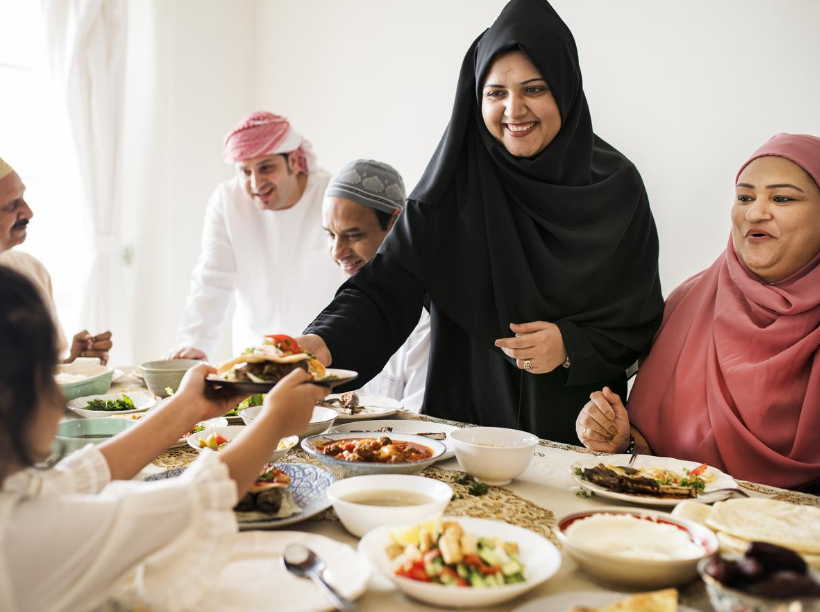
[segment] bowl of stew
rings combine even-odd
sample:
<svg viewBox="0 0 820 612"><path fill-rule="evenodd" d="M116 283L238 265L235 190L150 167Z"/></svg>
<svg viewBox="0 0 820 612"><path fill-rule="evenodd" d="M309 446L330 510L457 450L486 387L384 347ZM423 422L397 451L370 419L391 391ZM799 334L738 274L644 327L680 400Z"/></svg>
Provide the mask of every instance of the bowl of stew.
<svg viewBox="0 0 820 612"><path fill-rule="evenodd" d="M439 459L446 451L446 446L441 442L424 437L410 434L371 432L352 435L348 432L315 435L304 439L301 444L303 449L317 460L340 471L345 476L358 476L372 474L416 474Z"/></svg>

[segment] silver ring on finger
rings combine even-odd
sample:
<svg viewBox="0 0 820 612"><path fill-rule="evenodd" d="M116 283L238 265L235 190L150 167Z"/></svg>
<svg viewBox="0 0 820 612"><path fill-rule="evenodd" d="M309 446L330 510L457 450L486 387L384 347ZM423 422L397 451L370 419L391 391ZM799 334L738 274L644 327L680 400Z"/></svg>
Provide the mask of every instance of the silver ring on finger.
<svg viewBox="0 0 820 612"><path fill-rule="evenodd" d="M524 369L528 372L532 371L533 367L532 363L530 359L525 359L523 363L524 365Z"/></svg>

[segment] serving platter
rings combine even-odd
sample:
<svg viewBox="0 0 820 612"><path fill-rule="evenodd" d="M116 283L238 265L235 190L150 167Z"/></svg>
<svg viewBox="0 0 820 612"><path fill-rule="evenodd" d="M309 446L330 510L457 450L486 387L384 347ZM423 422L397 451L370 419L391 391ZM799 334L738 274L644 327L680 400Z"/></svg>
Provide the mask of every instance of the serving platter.
<svg viewBox="0 0 820 612"><path fill-rule="evenodd" d="M277 383L263 382L239 381L227 381L215 375L209 375L206 379L206 383L212 390L238 394L251 394L266 393L273 389ZM351 370L328 368L326 371L326 376L322 379L316 379L309 381L312 384L330 388L347 383L353 380L358 376L357 372Z"/></svg>
<svg viewBox="0 0 820 612"><path fill-rule="evenodd" d="M532 600L520 606L514 608L512 612L565 612L575 607L601 607L611 605L630 596L630 594L613 591L578 591L546 596ZM690 607L678 605L678 612L698 612Z"/></svg>
<svg viewBox="0 0 820 612"><path fill-rule="evenodd" d="M94 418L120 416L142 413L148 410L157 403L157 399L150 393L138 391L131 392L109 393L107 394L86 396L70 400L67 404L68 408L78 415L85 418ZM133 401L135 408L131 410L120 410L116 411L98 410L93 410L84 408L93 400L101 400L105 401L118 399L126 395Z"/></svg>
<svg viewBox="0 0 820 612"><path fill-rule="evenodd" d="M594 467L600 464L618 466L627 466L632 456L627 454L620 455L598 456L586 458L576 462L570 467L572 478L583 488L603 497L638 504L650 506L673 507L685 500L678 498L666 498L612 491L602 486L583 479L575 471ZM705 473L714 477L706 485L703 493L691 500L706 503L711 503L732 497L732 492L723 489L736 489L739 485L732 477L713 467L709 466ZM683 474L684 469L692 470L700 466L700 463L650 455L639 455L631 466L632 468L651 467L659 467Z"/></svg>
<svg viewBox="0 0 820 612"><path fill-rule="evenodd" d="M210 590L205 609L226 612L278 612L284 610L291 612L324 612L336 609L323 591L310 580L295 576L283 567L282 558L284 550L291 543L303 544L318 554L325 563L324 577L342 594L352 600L357 599L366 591L372 570L368 562L349 546L320 535L301 532L282 531L278 532L250 532L237 534L233 540L229 559ZM186 612L200 612L204 609L201 601L197 605L186 608Z"/></svg>
<svg viewBox="0 0 820 612"><path fill-rule="evenodd" d="M249 518L250 516L257 517L259 513L253 513L235 512L240 530L273 529L295 524L309 519L331 506L331 501L325 492L337 479L331 472L320 467L308 464L292 464L278 463L274 465L290 476L292 481L288 490L292 495L294 502L301 508L301 512L285 518ZM182 474L185 468L174 468L164 472L146 477L144 481L153 481L176 477Z"/></svg>
<svg viewBox="0 0 820 612"><path fill-rule="evenodd" d="M375 432L384 427L392 427L392 433L397 433L418 435L422 433L443 433L447 436L442 442L446 447L446 451L437 461L442 461L454 457L455 453L453 444L449 434L458 428L449 424L422 421L394 419L396 420L369 420L363 423L354 421L332 427L331 432L342 433ZM384 435L389 437L391 433L385 432Z"/></svg>
<svg viewBox="0 0 820 612"><path fill-rule="evenodd" d="M403 409L402 401L386 396L355 392L359 399L359 405L355 414L351 414L347 413L335 406L328 406L337 410L339 414L338 420L349 421L355 421L382 418L394 415ZM324 401L338 400L342 394L331 394L326 397Z"/></svg>

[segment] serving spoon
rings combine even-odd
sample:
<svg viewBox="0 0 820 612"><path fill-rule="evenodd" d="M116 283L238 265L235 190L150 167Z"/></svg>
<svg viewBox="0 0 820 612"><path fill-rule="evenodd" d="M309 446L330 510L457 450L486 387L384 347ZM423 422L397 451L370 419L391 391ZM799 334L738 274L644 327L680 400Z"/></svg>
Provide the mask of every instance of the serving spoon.
<svg viewBox="0 0 820 612"><path fill-rule="evenodd" d="M291 543L285 549L282 560L285 568L297 576L310 578L315 584L325 591L332 600L338 610L349 610L355 607L354 603L336 591L323 577L325 562L313 551L300 543Z"/></svg>

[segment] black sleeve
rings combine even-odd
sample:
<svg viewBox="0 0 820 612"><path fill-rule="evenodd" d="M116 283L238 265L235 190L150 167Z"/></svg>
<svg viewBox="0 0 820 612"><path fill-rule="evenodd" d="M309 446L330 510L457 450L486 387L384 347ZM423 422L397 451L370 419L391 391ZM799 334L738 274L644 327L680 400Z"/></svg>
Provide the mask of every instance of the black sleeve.
<svg viewBox="0 0 820 612"><path fill-rule="evenodd" d="M358 388L379 374L389 359L402 345L418 323L426 294L423 284L403 267L381 253L377 253L369 262L342 285L333 300L306 329L303 333L319 335L325 342L331 353L333 367L355 370L359 375L353 384L353 388Z"/></svg>
<svg viewBox="0 0 820 612"><path fill-rule="evenodd" d="M559 321L555 323L560 329L566 350L571 362L568 372L567 385L582 385L608 380L622 373L648 350L660 322L659 316L657 319L629 329L620 329L618 334L622 338L615 339L608 333L604 333L593 327L585 326L568 321Z"/></svg>

